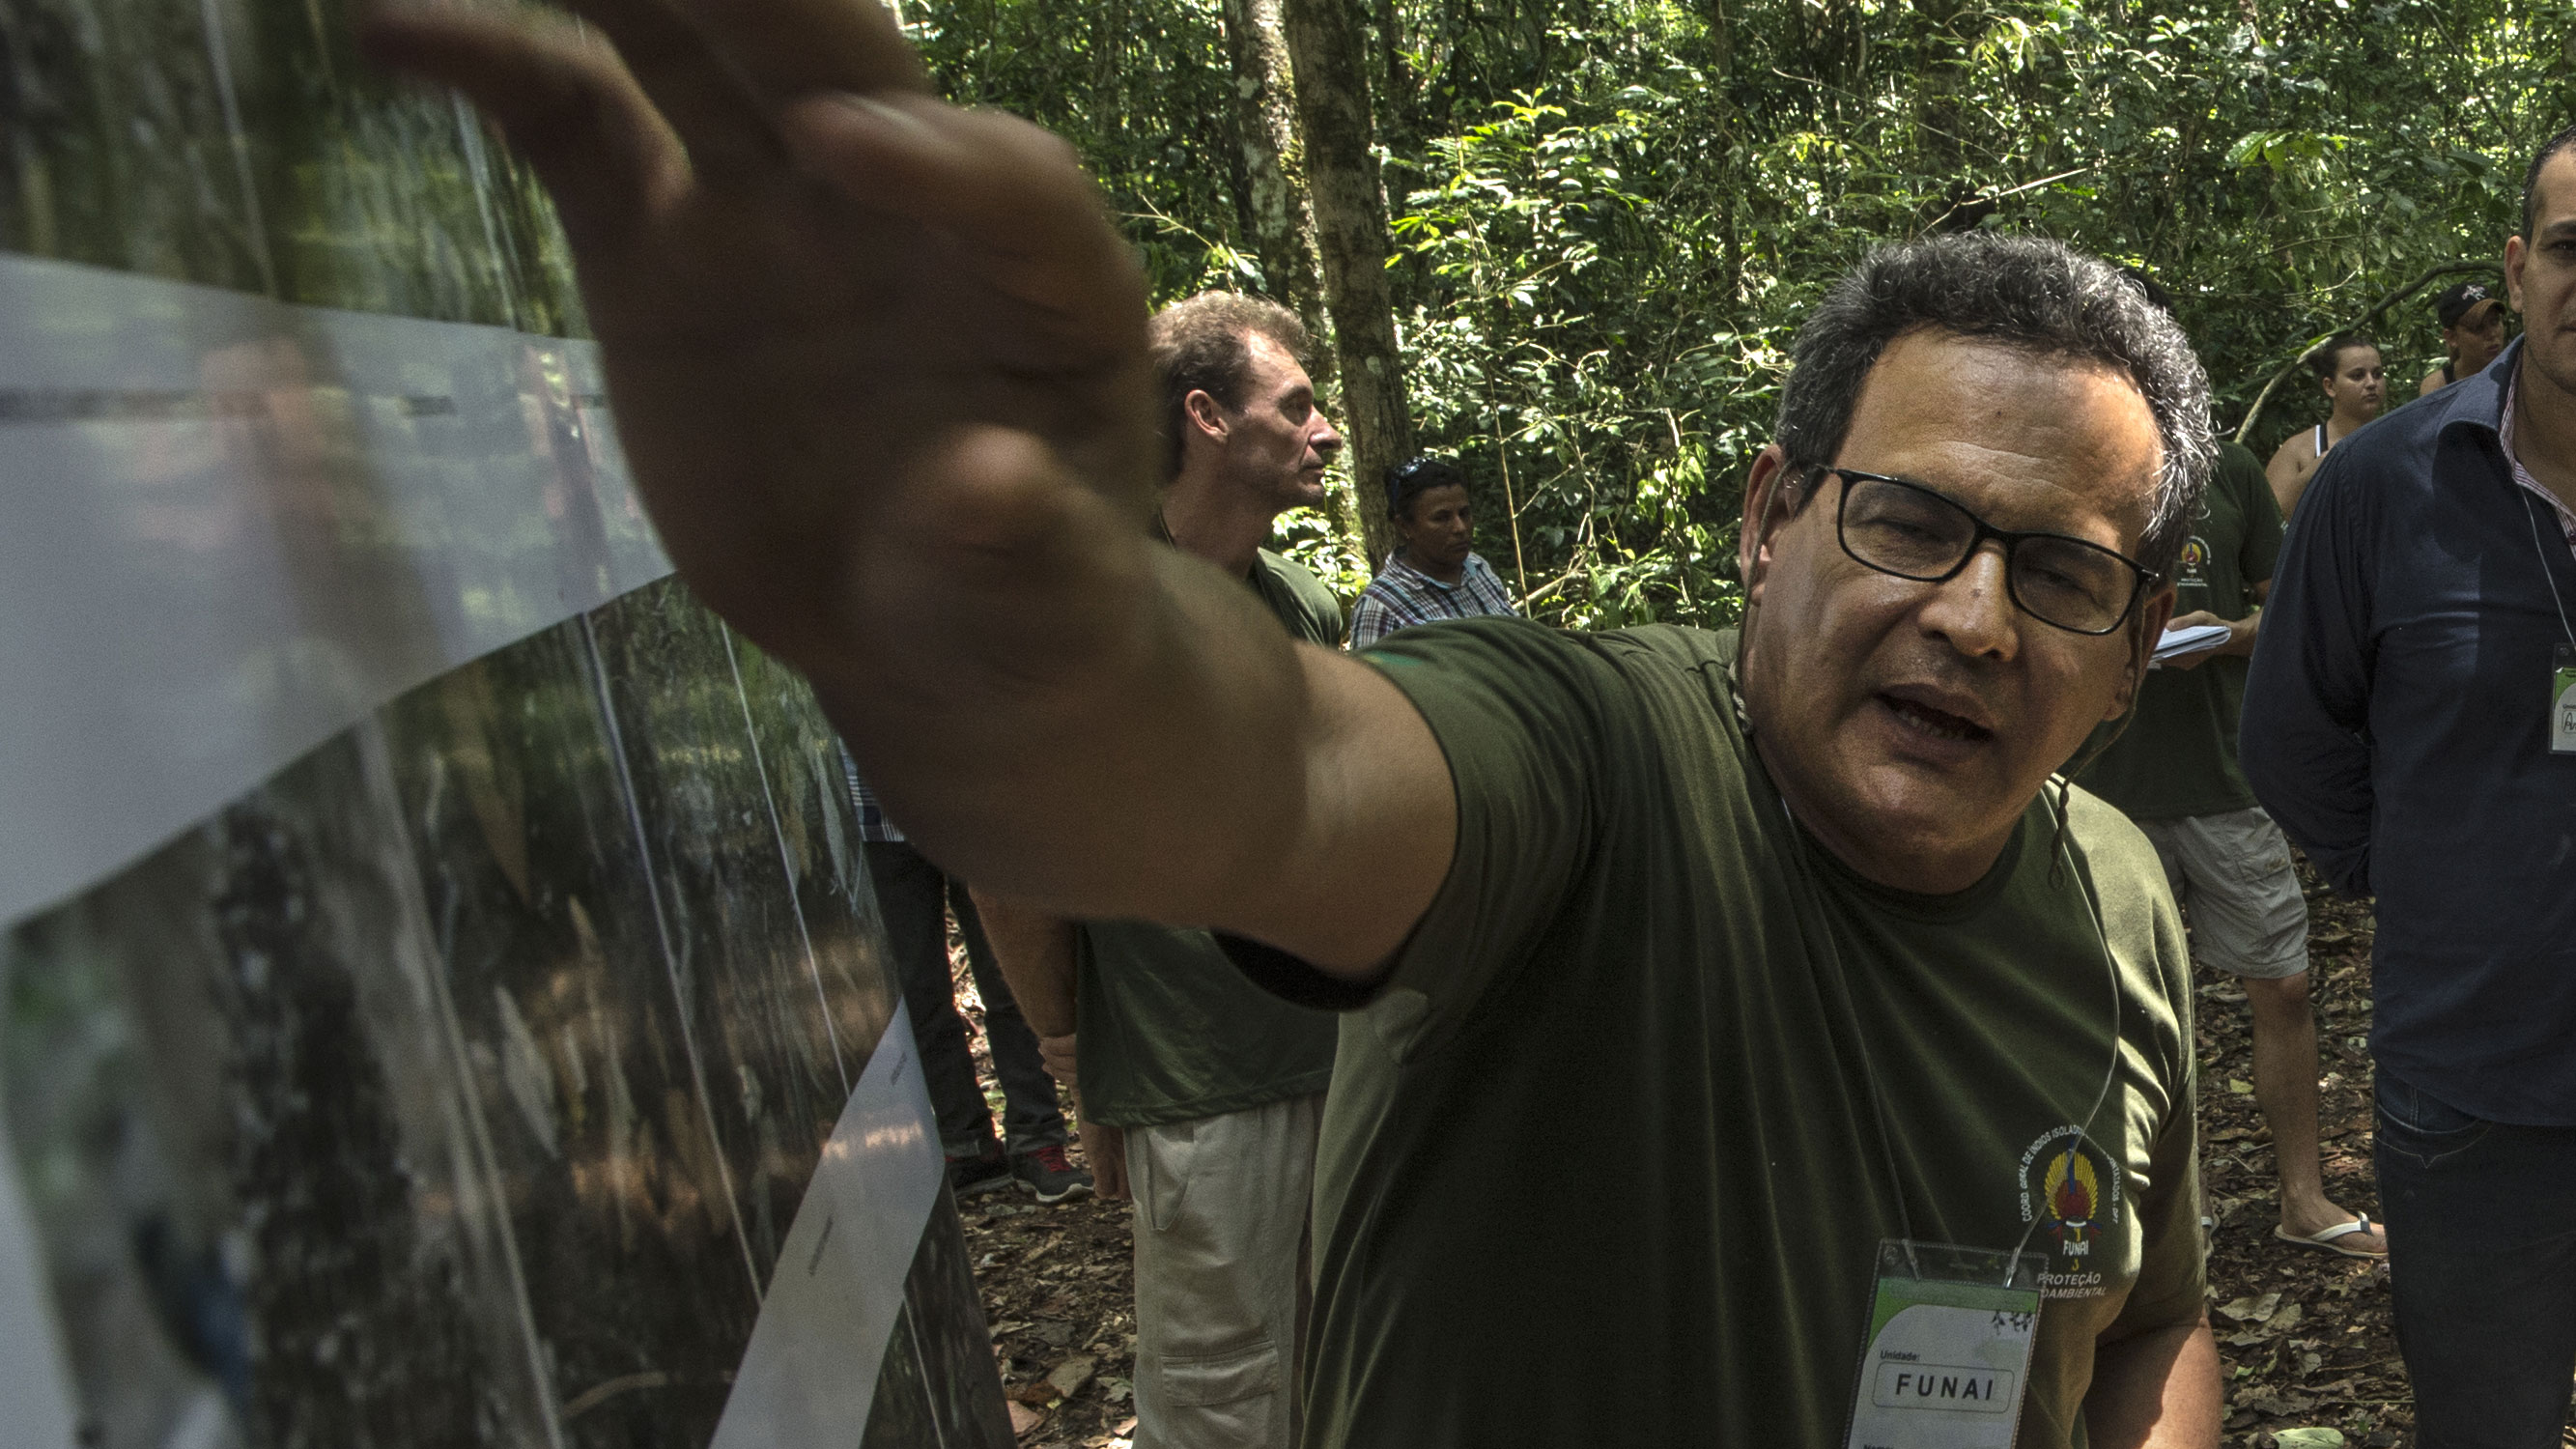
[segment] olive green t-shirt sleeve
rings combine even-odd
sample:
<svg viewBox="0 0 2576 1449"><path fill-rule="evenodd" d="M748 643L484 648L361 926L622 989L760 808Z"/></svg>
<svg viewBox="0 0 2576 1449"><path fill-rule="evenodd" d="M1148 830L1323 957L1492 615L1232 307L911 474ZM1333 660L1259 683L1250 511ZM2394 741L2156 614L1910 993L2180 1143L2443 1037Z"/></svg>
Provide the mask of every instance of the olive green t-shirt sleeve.
<svg viewBox="0 0 2576 1449"><path fill-rule="evenodd" d="M2244 528L2239 554L2239 576L2247 590L2270 579L2275 571L2285 532L2280 510L2259 462L2250 451L2234 443L2222 443L2218 468L2219 481L2234 490L2239 499Z"/></svg>
<svg viewBox="0 0 2576 1449"><path fill-rule="evenodd" d="M2197 1323L2205 1313L2205 1263L2202 1231L2198 1218L2200 1197L2196 1116L2197 1067L2186 1067L2182 1099L2153 1146L2150 1162L2151 1189L2138 1205L2142 1240L2139 1275L2118 1316L2102 1337L2114 1340L2167 1327Z"/></svg>
<svg viewBox="0 0 2576 1449"><path fill-rule="evenodd" d="M1458 817L1454 857L1443 885L1394 964L1369 1013L1401 1061L1439 1049L1497 982L1525 965L1562 908L1593 848L1598 825L1596 752L1615 730L1603 714L1618 698L1616 671L1575 637L1518 619L1481 618L1438 622L1393 635L1360 656L1386 674L1420 711L1443 751L1456 792Z"/></svg>
<svg viewBox="0 0 2576 1449"><path fill-rule="evenodd" d="M2125 966L2137 1000L2155 1003L2143 1028L2123 1032L2143 1080L2160 1084L2164 1113L2149 1150L2144 1189L2136 1198L2141 1239L2139 1271L2121 1310L2101 1336L2108 1341L2200 1320L2205 1312L2205 1250L2201 1226L2197 1106L2198 1056L2194 1038L2192 965L2181 917L2152 844L2106 803L2079 790L2069 802L2097 890L2104 932Z"/></svg>

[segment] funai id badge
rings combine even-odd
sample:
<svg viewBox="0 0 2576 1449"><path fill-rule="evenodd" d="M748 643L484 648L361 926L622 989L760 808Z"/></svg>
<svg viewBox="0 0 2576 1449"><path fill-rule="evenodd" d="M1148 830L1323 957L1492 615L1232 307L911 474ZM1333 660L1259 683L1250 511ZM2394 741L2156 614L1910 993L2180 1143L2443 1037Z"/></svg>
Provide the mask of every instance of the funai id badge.
<svg viewBox="0 0 2576 1449"><path fill-rule="evenodd" d="M2551 702L2548 737L2551 751L2558 754L2576 754L2576 645L2561 643L2555 646L2556 655L2551 688Z"/></svg>
<svg viewBox="0 0 2576 1449"><path fill-rule="evenodd" d="M1891 1240L1881 1243L1867 1343L1860 1368L1846 1449L2010 1449L2017 1430L2041 1301L2037 1278L2041 1256Z"/></svg>

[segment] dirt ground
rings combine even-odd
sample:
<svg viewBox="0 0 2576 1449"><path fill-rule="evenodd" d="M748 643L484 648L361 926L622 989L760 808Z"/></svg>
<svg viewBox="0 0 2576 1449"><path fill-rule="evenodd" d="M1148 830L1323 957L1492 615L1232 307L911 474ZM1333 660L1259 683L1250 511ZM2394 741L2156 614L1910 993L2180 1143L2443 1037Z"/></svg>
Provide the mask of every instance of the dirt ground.
<svg viewBox="0 0 2576 1449"><path fill-rule="evenodd" d="M2275 1449L2281 1430L2335 1428L2352 1449L2395 1449L2412 1444L2412 1407L2393 1335L2386 1274L2379 1266L2279 1243L2271 1236L2277 1217L2270 1139L2251 1095L2250 1025L2241 990L2203 973L2198 1006L2205 1178L2216 1228L2209 1268L2212 1315L2227 1373L2226 1449ZM1126 1205L1086 1200L1043 1209L1022 1196L996 1193L961 1203L981 1294L1022 1444L1034 1449L1126 1449L1133 1430L1131 1251ZM2368 1059L2370 920L2368 907L2333 899L2301 865L2311 907L2312 982L2319 1023L2324 1171L2329 1194L2347 1209L2374 1213ZM976 1031L976 1049L997 1114L1001 1105L983 1054L980 1003L961 969L959 999Z"/></svg>
<svg viewBox="0 0 2576 1449"><path fill-rule="evenodd" d="M975 1276L1020 1443L1029 1446L1079 1446L1083 1449L1128 1449L1134 1424L1130 1377L1133 1365L1132 1256L1128 1204L1082 1199L1041 1207L1014 1185L959 1202ZM986 1046L982 1005L958 941L951 942L958 1005L969 1023L978 1073L997 1121L1005 1109Z"/></svg>
<svg viewBox="0 0 2576 1449"><path fill-rule="evenodd" d="M2337 1428L2354 1447L2411 1444L2412 1405L2394 1340L2385 1267L2281 1243L2272 1236L2278 1212L2270 1137L2253 1099L2250 1022L2241 988L2203 971L2197 1006L2204 1180L2216 1228L2209 1267L2212 1320L2228 1377L2225 1445L2268 1449L2279 1430L2301 1427ZM2371 1151L2370 1069L2368 1051L2371 921L2367 906L2334 899L2301 864L2310 906L2311 989L2318 1020L2323 1170L2329 1197L2350 1211L2377 1213Z"/></svg>

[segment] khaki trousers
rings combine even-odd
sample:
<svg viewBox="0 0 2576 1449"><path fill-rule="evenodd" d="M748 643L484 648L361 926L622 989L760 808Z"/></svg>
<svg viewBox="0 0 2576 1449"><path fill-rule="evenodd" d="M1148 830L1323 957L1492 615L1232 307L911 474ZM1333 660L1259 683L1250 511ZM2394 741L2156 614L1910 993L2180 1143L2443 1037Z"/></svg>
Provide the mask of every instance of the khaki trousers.
<svg viewBox="0 0 2576 1449"><path fill-rule="evenodd" d="M1126 1141L1134 1214L1137 1345L1133 1385L1137 1420L1135 1449L1293 1449L1300 1435L1300 1353L1310 1297L1307 1235L1322 1096L1317 1094L1196 1121L1128 1129Z"/></svg>

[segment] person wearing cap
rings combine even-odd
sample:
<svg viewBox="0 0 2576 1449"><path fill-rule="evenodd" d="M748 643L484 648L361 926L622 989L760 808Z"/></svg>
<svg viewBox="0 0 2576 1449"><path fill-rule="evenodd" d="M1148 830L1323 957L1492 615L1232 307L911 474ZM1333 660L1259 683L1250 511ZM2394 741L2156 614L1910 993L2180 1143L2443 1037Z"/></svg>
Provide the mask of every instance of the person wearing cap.
<svg viewBox="0 0 2576 1449"><path fill-rule="evenodd" d="M2377 417L2384 403L2385 369L2380 349L2367 337L2343 333L2322 344L2308 355L2332 408L2328 420L2294 434L2277 450L2265 469L2282 516L2287 520L2327 452L2355 430Z"/></svg>
<svg viewBox="0 0 2576 1449"><path fill-rule="evenodd" d="M1447 459L1424 455L1389 471L1386 498L1401 542L1354 607L1348 647L1359 650L1398 630L1442 619L1518 615L1507 591L1488 563L1471 549L1470 502L1464 474Z"/></svg>
<svg viewBox="0 0 2576 1449"><path fill-rule="evenodd" d="M2446 362L2426 374L2419 384L2419 396L2428 396L2470 375L2484 370L2501 352L2505 341L2504 306L2484 281L2472 281L2454 285L2438 295L2436 307L2446 353Z"/></svg>

